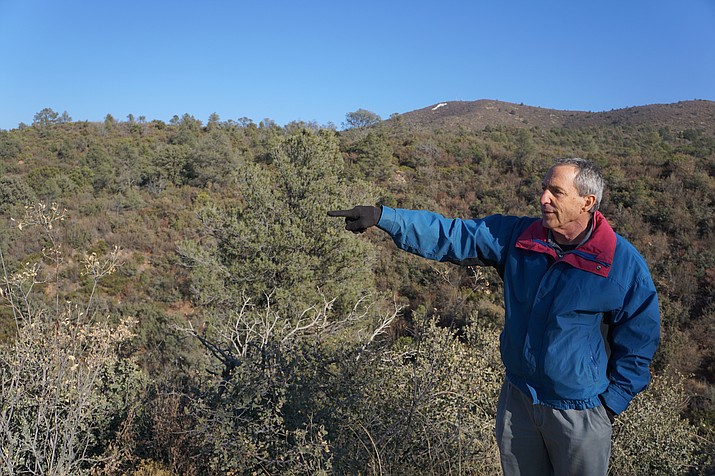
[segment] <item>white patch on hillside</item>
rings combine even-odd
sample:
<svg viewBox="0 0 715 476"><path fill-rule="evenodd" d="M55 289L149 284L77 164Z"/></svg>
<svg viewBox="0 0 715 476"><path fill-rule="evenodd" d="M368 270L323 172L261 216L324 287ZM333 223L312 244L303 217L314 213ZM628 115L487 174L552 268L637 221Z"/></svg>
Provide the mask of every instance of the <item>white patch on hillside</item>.
<svg viewBox="0 0 715 476"><path fill-rule="evenodd" d="M434 111L439 108L447 105L447 103L441 103L437 104L434 108L433 106L432 111Z"/></svg>

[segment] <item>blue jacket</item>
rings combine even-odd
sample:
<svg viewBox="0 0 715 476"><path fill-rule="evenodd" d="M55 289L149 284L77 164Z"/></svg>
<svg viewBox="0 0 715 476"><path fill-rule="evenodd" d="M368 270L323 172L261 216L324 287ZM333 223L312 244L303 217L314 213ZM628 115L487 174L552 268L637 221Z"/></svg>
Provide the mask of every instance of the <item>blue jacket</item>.
<svg viewBox="0 0 715 476"><path fill-rule="evenodd" d="M660 337L660 316L656 291L644 259L628 241L615 233L600 212L594 212L592 235L584 244L560 257L548 243L548 235L539 218L495 215L473 220L447 219L433 212L384 208L378 226L389 234L399 248L432 260L460 262L476 258L497 269L504 282L505 325L500 338L500 350L508 379L539 404L559 409L582 409L596 407L603 402L616 413L623 412L636 394L646 387L650 379L649 367ZM608 324L607 339L602 332L601 322Z"/></svg>

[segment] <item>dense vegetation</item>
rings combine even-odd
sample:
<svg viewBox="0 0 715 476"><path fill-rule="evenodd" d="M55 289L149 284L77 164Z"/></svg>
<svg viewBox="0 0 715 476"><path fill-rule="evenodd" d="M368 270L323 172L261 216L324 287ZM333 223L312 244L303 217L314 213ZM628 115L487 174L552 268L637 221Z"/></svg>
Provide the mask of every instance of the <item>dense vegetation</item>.
<svg viewBox="0 0 715 476"><path fill-rule="evenodd" d="M413 128L396 117L384 122L365 109L347 115L347 129L341 132L311 124L219 120L214 114L205 125L188 114L167 122L106 118L104 123L75 122L46 108L31 125L0 132L0 245L3 281L0 320L0 474L496 474L499 468L492 427L502 371L497 346L503 312L499 279L492 269L433 263L401 252L378 230L352 236L326 210L378 202L393 206L430 209L450 216L469 217L495 213L535 215L542 175L554 157L581 156L602 164L610 187L602 209L617 231L631 240L647 259L660 295L664 336L653 366L654 382L615 423L612 474L708 474L712 467L715 397L715 138L706 130L614 125L572 129L534 127Z"/></svg>

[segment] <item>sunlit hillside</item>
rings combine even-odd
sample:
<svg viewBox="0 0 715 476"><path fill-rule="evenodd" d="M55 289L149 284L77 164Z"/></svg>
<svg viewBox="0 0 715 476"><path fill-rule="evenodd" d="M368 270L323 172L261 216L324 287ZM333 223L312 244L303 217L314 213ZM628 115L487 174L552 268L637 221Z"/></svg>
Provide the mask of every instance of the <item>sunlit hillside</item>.
<svg viewBox="0 0 715 476"><path fill-rule="evenodd" d="M609 185L602 210L617 231L630 240L646 259L658 289L662 315L662 341L653 365L654 381L614 425L613 474L713 474L715 416L715 103L706 100L642 106L608 112L562 111L488 100L472 102L449 101L385 119L364 110L348 113L344 131L296 121L281 127L273 122L213 116L205 123L186 113L166 123L133 116L121 121L109 116L101 123L77 122L46 108L30 124L0 132L0 244L3 280L0 313L0 473L183 475L220 474L494 474L500 468L492 428L502 371L497 340L503 316L500 278L493 269L430 262L396 250L391 241L377 229L355 236L325 212L362 203L428 209L453 217L468 218L493 214L536 215L542 175L555 157L579 156L601 164Z"/></svg>

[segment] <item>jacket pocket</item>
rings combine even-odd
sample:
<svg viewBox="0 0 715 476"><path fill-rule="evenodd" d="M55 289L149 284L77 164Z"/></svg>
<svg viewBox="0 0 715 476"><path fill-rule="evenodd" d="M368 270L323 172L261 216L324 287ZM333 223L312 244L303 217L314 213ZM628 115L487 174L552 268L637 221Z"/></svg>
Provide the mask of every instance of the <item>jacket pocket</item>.
<svg viewBox="0 0 715 476"><path fill-rule="evenodd" d="M590 366L592 378L594 383L597 382L599 374L599 370L597 362L593 354L594 353L590 353Z"/></svg>

